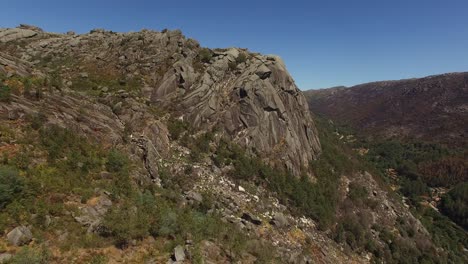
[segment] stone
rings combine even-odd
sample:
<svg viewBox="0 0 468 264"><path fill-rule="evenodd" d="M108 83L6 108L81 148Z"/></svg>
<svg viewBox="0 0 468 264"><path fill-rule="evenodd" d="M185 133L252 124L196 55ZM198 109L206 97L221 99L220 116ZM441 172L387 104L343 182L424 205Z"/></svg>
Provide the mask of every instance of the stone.
<svg viewBox="0 0 468 264"><path fill-rule="evenodd" d="M52 219L50 215L46 215L45 218L44 225L45 227L49 227L51 224L52 223Z"/></svg>
<svg viewBox="0 0 468 264"><path fill-rule="evenodd" d="M237 58L239 55L239 51L237 49L233 48L232 48L228 50L224 53L228 56L232 56L233 58Z"/></svg>
<svg viewBox="0 0 468 264"><path fill-rule="evenodd" d="M172 259L177 262L180 262L184 261L186 256L184 247L180 245L179 245L175 247Z"/></svg>
<svg viewBox="0 0 468 264"><path fill-rule="evenodd" d="M238 189L240 192L245 192L245 189L241 186L239 184Z"/></svg>
<svg viewBox="0 0 468 264"><path fill-rule="evenodd" d="M213 242L207 240L203 240L200 244L200 250L204 259L210 261L205 263L230 263L228 262L223 261L223 250L217 245Z"/></svg>
<svg viewBox="0 0 468 264"><path fill-rule="evenodd" d="M112 111L116 114L119 115L121 113L123 104L122 102L118 102L112 107Z"/></svg>
<svg viewBox="0 0 468 264"><path fill-rule="evenodd" d="M98 231L102 220L104 216L109 210L113 203L106 194L101 194L100 196L94 197L88 200L86 205L79 207L79 211L80 211L79 215L74 217L75 220L84 226L87 226L88 228L87 232L89 233Z"/></svg>
<svg viewBox="0 0 468 264"><path fill-rule="evenodd" d="M25 24L20 24L18 28L23 29L31 30L40 32L44 32L42 31L44 30L39 27L33 25Z"/></svg>
<svg viewBox="0 0 468 264"><path fill-rule="evenodd" d="M31 232L29 228L24 226L20 226L15 228L7 234L7 239L12 245L16 246L20 246L24 245L28 243L32 240L33 237Z"/></svg>
<svg viewBox="0 0 468 264"><path fill-rule="evenodd" d="M5 263L9 261L9 260L14 256L8 253L3 253L1 254L0 255L0 264L3 263Z"/></svg>
<svg viewBox="0 0 468 264"><path fill-rule="evenodd" d="M35 31L28 29L15 28L12 28L8 29L0 29L0 42L7 42L14 41L20 39L28 38L36 36L38 33Z"/></svg>
<svg viewBox="0 0 468 264"><path fill-rule="evenodd" d="M19 115L18 111L14 110L10 111L8 111L8 119L11 120L18 120L20 117L20 113Z"/></svg>
<svg viewBox="0 0 468 264"><path fill-rule="evenodd" d="M103 179L110 179L112 178L112 174L109 172L105 171L101 171L99 174L102 180Z"/></svg>
<svg viewBox="0 0 468 264"><path fill-rule="evenodd" d="M203 201L203 198L201 194L197 192L193 191L188 191L190 192L187 192L186 196L188 200L190 200L200 203Z"/></svg>
<svg viewBox="0 0 468 264"><path fill-rule="evenodd" d="M82 72L79 74L81 78L88 78L89 76L90 75L86 72Z"/></svg>
<svg viewBox="0 0 468 264"><path fill-rule="evenodd" d="M271 73L272 73L270 69L266 66L263 63L256 71L255 73L259 78L263 80L269 77L270 77Z"/></svg>
<svg viewBox="0 0 468 264"><path fill-rule="evenodd" d="M278 227L284 227L289 225L289 222L287 218L281 213L275 213L271 221L270 220L270 224L274 225Z"/></svg>

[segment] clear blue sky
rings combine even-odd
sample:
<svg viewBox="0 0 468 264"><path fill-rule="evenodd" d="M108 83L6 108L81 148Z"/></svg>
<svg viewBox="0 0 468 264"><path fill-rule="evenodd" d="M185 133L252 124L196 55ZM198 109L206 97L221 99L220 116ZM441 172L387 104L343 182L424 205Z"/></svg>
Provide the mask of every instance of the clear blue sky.
<svg viewBox="0 0 468 264"><path fill-rule="evenodd" d="M384 0L302 1L288 0L278 1L248 0L227 1L167 0L163 1L77 0L70 1L42 0L0 0L0 27L13 27L21 23L35 24L48 31L61 32L72 30L82 33L94 28L104 28L118 32L137 31L143 28L159 30L165 28L182 30L186 36L199 40L202 45L212 48L237 46L264 53L281 55L300 89L327 87L338 85L351 85L370 81L420 77L433 74L457 71L468 71L468 0Z"/></svg>

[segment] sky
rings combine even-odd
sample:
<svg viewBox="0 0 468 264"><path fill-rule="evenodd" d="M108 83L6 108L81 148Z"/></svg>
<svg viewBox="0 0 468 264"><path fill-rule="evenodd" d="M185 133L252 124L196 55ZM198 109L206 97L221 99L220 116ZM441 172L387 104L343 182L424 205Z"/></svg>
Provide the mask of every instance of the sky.
<svg viewBox="0 0 468 264"><path fill-rule="evenodd" d="M343 85L348 86L372 81L411 78L449 72L468 71L468 0L341 0L304 1L288 0L279 1L249 0L223 1L183 0L174 1L111 0L59 0L0 0L0 27L15 27L21 23L37 25L47 31L56 32L74 31L78 33L85 33L94 28L103 28L119 32L136 31L143 29L181 29L186 36L196 39L204 46L211 48L236 47L247 48L252 51L281 56L297 84L303 90Z"/></svg>

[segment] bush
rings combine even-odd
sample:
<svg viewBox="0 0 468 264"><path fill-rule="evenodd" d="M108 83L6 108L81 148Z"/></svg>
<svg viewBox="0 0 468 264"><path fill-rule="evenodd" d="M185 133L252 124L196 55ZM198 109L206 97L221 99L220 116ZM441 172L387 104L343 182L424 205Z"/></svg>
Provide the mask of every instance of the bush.
<svg viewBox="0 0 468 264"><path fill-rule="evenodd" d="M41 249L32 249L28 247L24 247L15 255L9 260L6 262L9 264L45 264L49 263L50 253L45 248Z"/></svg>
<svg viewBox="0 0 468 264"><path fill-rule="evenodd" d="M18 171L10 167L0 166L0 209L2 209L8 204L14 200L15 198L19 196L23 189L23 184L22 180L18 177Z"/></svg>
<svg viewBox="0 0 468 264"><path fill-rule="evenodd" d="M43 127L43 126L47 120L47 118L43 113L39 112L27 116L26 118L30 123L32 128L36 130L38 130Z"/></svg>
<svg viewBox="0 0 468 264"><path fill-rule="evenodd" d="M187 131L189 127L189 124L183 121L178 119L170 118L168 121L168 128L170 135L173 140L175 140L179 139L183 132Z"/></svg>
<svg viewBox="0 0 468 264"><path fill-rule="evenodd" d="M456 223L468 230L468 183L461 183L448 192L442 199L440 207L443 212Z"/></svg>
<svg viewBox="0 0 468 264"><path fill-rule="evenodd" d="M237 66L237 63L234 61L230 62L228 64L229 69L232 71L236 70Z"/></svg>
<svg viewBox="0 0 468 264"><path fill-rule="evenodd" d="M349 198L353 201L357 201L366 199L368 196L368 192L366 188L354 182L352 182L349 186Z"/></svg>
<svg viewBox="0 0 468 264"><path fill-rule="evenodd" d="M185 145L191 149L190 157L192 161L198 161L201 159L202 155L208 153L210 150L210 142L212 142L213 138L213 134L209 132L205 133L202 133L204 134L197 136L194 140L190 141L186 139Z"/></svg>
<svg viewBox="0 0 468 264"><path fill-rule="evenodd" d="M106 229L109 233L115 240L116 245L122 248L126 246L132 239L141 239L149 235L149 231L150 225L149 216L150 218L149 212L145 212L142 207L134 206L130 203L126 203L119 207L113 209L108 212L104 219L104 225Z"/></svg>
<svg viewBox="0 0 468 264"><path fill-rule="evenodd" d="M106 167L109 172L120 173L124 173L128 170L129 162L128 157L124 154L114 149L113 149L108 153L107 158Z"/></svg>
<svg viewBox="0 0 468 264"><path fill-rule="evenodd" d="M10 102L11 98L11 91L10 87L6 86L0 86L0 102Z"/></svg>
<svg viewBox="0 0 468 264"><path fill-rule="evenodd" d="M245 53L244 52L240 52L237 58L236 59L236 63L238 64L243 63L247 61L247 57Z"/></svg>
<svg viewBox="0 0 468 264"><path fill-rule="evenodd" d="M336 162L341 160L332 158L336 156L322 154L322 157L311 165L318 179L318 183L313 183L305 176L299 178L292 175L284 169L280 168L274 168L264 163L258 158L250 156L238 146L230 143L226 140L221 140L214 156L214 163L219 166L232 164L235 168L230 174L232 178L239 180L247 180L256 182L258 184L266 184L267 188L276 193L282 202L292 205L297 212L316 219L320 223L320 227L325 228L333 222L337 198L338 180L339 178L337 172L334 168L339 168Z"/></svg>
<svg viewBox="0 0 468 264"><path fill-rule="evenodd" d="M202 48L199 52L198 56L201 62L208 63L209 63L212 58L213 55L211 50L207 48Z"/></svg>
<svg viewBox="0 0 468 264"><path fill-rule="evenodd" d="M401 192L406 196L412 200L413 202L417 202L418 201L420 196L427 195L429 194L429 190L426 184L420 180L419 179L417 180L403 179L401 185Z"/></svg>

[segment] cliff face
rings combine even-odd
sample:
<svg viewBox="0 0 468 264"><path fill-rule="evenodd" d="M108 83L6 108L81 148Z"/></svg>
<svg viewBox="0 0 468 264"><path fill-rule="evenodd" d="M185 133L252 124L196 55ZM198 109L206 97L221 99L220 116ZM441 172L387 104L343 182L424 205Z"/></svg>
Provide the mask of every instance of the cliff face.
<svg viewBox="0 0 468 264"><path fill-rule="evenodd" d="M220 126L239 143L252 149L254 153L263 157L268 157L285 164L290 169L297 174L300 167L307 166L309 161L315 158L320 151L320 147L314 123L308 111L308 107L304 97L295 85L280 58L273 56L251 55L245 62L235 63L244 51L236 49L230 49L226 51L215 51L210 63L206 63L204 71L196 74L191 65L190 58L186 58L176 62L174 67L163 79L153 92L152 100L167 102L168 98L175 97L178 103L176 107L183 116L195 126L204 128L216 126ZM234 68L231 63L237 64Z"/></svg>
<svg viewBox="0 0 468 264"><path fill-rule="evenodd" d="M460 146L466 145L467 126L465 121L468 117L468 73L451 73L438 75L417 79L378 82L363 84L347 88L334 88L319 90L312 90L305 92L310 107L313 112L320 113L330 118L349 124L361 131L386 137L413 138Z"/></svg>
<svg viewBox="0 0 468 264"><path fill-rule="evenodd" d="M53 72L66 88L85 90L93 89L103 97L111 91L120 89L119 85L129 85L137 81L143 88L140 95L141 99L160 107L168 108L196 128L208 129L216 127L228 135L238 143L247 147L254 153L277 164L284 165L296 174L320 153L320 147L313 119L311 118L305 98L295 85L284 64L279 57L254 54L242 49L237 48L214 50L202 49L195 40L185 38L180 31L167 31L159 32L144 30L140 32L122 34L98 29L82 35L46 33L31 27L11 29L1 29L0 40L3 44L1 63L8 67L8 60L20 60L31 66L31 70L48 74ZM93 75L106 76L110 82L115 78L118 82L113 86L89 87ZM16 73L25 74L25 69L15 69ZM7 45L13 41L23 45ZM12 71L12 68L3 67L3 71Z"/></svg>

